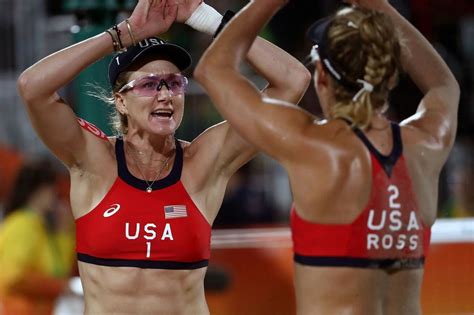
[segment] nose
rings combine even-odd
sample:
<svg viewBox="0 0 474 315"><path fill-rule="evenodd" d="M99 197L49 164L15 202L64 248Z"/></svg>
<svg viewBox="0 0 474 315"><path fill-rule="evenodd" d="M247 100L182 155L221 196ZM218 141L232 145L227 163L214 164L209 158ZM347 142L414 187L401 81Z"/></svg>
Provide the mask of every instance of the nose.
<svg viewBox="0 0 474 315"><path fill-rule="evenodd" d="M158 85L156 89L157 91L157 96L158 100L164 101L168 101L172 96L173 95L168 85L165 80L161 80ZM165 87L165 89L162 88Z"/></svg>
<svg viewBox="0 0 474 315"><path fill-rule="evenodd" d="M159 83L157 87L157 91L162 91L160 90L164 87L166 87L167 90L170 91L170 89L167 83L163 78Z"/></svg>

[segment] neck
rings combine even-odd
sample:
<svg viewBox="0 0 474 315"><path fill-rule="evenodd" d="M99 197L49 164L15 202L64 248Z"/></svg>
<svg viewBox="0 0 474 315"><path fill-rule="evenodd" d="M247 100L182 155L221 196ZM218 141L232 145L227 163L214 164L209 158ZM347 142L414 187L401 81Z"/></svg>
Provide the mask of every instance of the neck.
<svg viewBox="0 0 474 315"><path fill-rule="evenodd" d="M134 133L129 133L124 136L124 142L127 147L139 155L144 155L154 159L159 158L166 159L175 148L175 143L174 134L167 135L165 136L157 135L141 134L136 132Z"/></svg>
<svg viewBox="0 0 474 315"><path fill-rule="evenodd" d="M390 122L383 114L379 113L378 113L374 115L368 128L368 130L385 130L389 128L390 126Z"/></svg>
<svg viewBox="0 0 474 315"><path fill-rule="evenodd" d="M146 181L151 186L156 181L166 175L171 165L173 165L173 159L176 147L174 138L172 136L165 138L156 138L154 142L149 138L145 139L135 136L134 138L127 135L124 139L124 148L128 167L135 177L141 178Z"/></svg>

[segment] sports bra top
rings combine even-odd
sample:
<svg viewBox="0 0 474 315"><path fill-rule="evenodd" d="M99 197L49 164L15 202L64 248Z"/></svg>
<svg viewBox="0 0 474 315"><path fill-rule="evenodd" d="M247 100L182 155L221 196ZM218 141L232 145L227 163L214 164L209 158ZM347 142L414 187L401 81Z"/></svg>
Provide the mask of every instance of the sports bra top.
<svg viewBox="0 0 474 315"><path fill-rule="evenodd" d="M123 139L117 138L115 146L116 157L118 169L118 176L103 200L90 212L76 220L77 258L82 262L113 267L129 267L163 269L194 269L207 266L210 253L211 226L189 196L180 179L183 165L183 151L178 140L176 140L176 156L170 175L151 184L152 192L147 192L148 183L133 176L128 170L125 158Z"/></svg>
<svg viewBox="0 0 474 315"><path fill-rule="evenodd" d="M403 151L400 128L397 124L392 123L393 149L390 155L386 156L379 153L366 137L363 132L358 129L354 130L356 134L370 151L372 170L372 187L370 197L366 206L356 219L351 224L322 224L310 222L300 217L293 205L291 213L291 226L294 249L294 260L300 264L316 266L330 266L370 268L421 268L424 263L424 258L427 254L430 240L430 227L424 224L420 215L410 176L402 152Z"/></svg>

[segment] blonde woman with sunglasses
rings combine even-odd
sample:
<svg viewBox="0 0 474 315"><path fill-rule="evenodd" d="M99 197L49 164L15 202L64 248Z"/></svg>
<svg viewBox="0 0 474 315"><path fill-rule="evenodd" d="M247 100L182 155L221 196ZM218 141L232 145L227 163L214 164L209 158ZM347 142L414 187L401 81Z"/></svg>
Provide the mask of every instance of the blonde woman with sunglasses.
<svg viewBox="0 0 474 315"><path fill-rule="evenodd" d="M155 1L139 0L129 19L98 35L48 56L25 71L18 80L20 93L27 107L32 123L42 140L69 169L71 178L71 202L77 230L76 240L79 269L84 290L85 314L210 314L205 299L203 282L209 260L211 226L222 202L227 182L235 171L255 155L257 149L245 141L225 122L212 126L191 142L176 139L174 134L181 123L184 112L185 93L188 80L181 73L191 65L191 58L183 48L155 37L165 32L174 21L183 22L198 30L214 35L231 16L222 16L202 1ZM96 127L77 117L57 92L89 65L114 51L120 51L112 58L108 73L116 109L115 124L120 132L119 137L107 137ZM263 92L272 97L298 102L309 83L309 72L292 57L264 40L257 39L248 55L248 61L269 83ZM293 78L292 83L285 82L288 75Z"/></svg>

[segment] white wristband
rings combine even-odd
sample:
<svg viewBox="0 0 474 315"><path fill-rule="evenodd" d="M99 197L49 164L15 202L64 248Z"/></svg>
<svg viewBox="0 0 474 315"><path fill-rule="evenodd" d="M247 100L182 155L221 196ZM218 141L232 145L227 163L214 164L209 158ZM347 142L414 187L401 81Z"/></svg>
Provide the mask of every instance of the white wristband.
<svg viewBox="0 0 474 315"><path fill-rule="evenodd" d="M185 22L185 24L189 26L198 31L206 33L210 35L214 35L220 24L223 17L221 14L212 7L203 2L202 2Z"/></svg>

